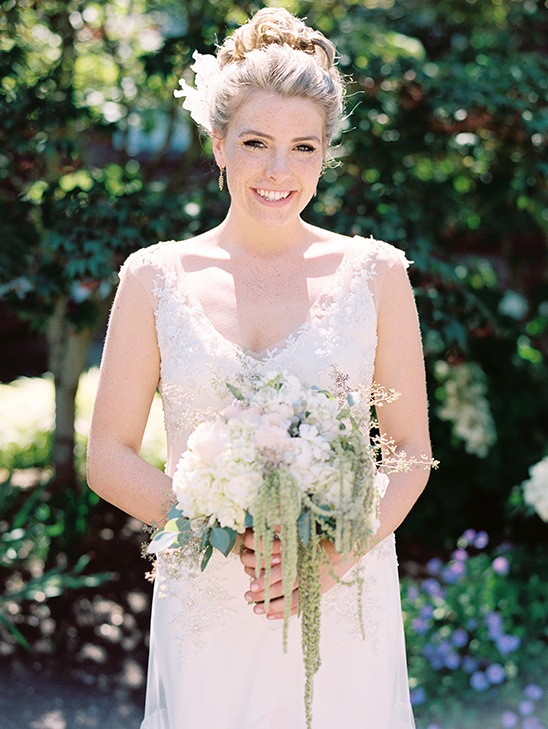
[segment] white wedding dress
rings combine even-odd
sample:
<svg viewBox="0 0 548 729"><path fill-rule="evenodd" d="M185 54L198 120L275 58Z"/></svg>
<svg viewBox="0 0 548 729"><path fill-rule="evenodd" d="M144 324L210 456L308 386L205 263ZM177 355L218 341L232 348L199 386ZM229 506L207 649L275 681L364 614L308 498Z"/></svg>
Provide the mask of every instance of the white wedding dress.
<svg viewBox="0 0 548 729"><path fill-rule="evenodd" d="M141 729L305 729L303 673L299 619L291 618L287 653L282 650L282 622L256 615L243 597L250 583L237 556L215 553L203 574L195 562L184 563L177 578L170 575L160 558L154 593L145 717ZM334 363L356 383L368 384L372 379L376 344L377 305L383 280L390 267L407 265L402 251L371 239L353 238L332 282L312 306L307 321L275 348L259 353L248 352L222 337L206 317L198 301L185 290L185 273L181 266L181 242L165 242L132 254L121 269L121 287L135 277L148 292L154 312L161 359L161 395L163 400L168 442L167 474L172 474L190 433L208 408L220 409L228 403L212 385L213 378L231 379L249 357L260 367L294 373L309 384L331 388L331 367ZM321 667L314 680L313 729L413 729L414 723L409 697L395 545L392 534L362 558L354 569L360 569L363 577L363 616L365 639L360 632L355 588L337 585L321 598Z"/></svg>

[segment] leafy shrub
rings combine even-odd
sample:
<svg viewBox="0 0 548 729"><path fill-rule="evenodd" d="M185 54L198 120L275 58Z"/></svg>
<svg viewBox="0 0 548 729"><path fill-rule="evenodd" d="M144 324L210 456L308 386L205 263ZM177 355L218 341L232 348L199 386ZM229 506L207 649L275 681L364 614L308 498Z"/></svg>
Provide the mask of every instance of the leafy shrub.
<svg viewBox="0 0 548 729"><path fill-rule="evenodd" d="M419 704L434 697L440 699L472 690L479 693L496 691L501 685L541 669L541 658L548 650L548 566L542 549L534 551L503 544L491 552L486 550L489 540L487 533L470 529L461 536L447 563L436 557L427 563L425 575L418 581L408 577L402 581L402 603L409 640L408 648L410 683L414 703Z"/></svg>

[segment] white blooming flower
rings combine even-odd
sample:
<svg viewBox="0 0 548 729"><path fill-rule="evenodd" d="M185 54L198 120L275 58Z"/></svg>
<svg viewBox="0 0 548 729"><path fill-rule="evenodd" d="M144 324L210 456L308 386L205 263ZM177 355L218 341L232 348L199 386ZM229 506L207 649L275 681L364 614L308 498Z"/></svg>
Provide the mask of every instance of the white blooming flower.
<svg viewBox="0 0 548 729"><path fill-rule="evenodd" d="M193 120L208 131L212 133L211 118L211 111L217 88L220 71L216 57L210 54L204 55L195 51L193 55L195 62L190 67L195 73L195 87L191 86L183 79L178 80L182 90L175 90L174 95L179 98L186 97L182 107L189 111Z"/></svg>
<svg viewBox="0 0 548 729"><path fill-rule="evenodd" d="M494 421L486 395L487 388L485 375L477 363L467 362L452 366L443 361L437 361L435 369L436 378L443 384L444 392L443 404L438 408L437 413L440 418L453 423L453 432L464 444L465 450L480 457L485 457L497 438Z"/></svg>
<svg viewBox="0 0 548 729"><path fill-rule="evenodd" d="M546 522L548 522L548 455L529 469L529 474L530 478L522 483L523 493L525 502L534 507L539 516Z"/></svg>

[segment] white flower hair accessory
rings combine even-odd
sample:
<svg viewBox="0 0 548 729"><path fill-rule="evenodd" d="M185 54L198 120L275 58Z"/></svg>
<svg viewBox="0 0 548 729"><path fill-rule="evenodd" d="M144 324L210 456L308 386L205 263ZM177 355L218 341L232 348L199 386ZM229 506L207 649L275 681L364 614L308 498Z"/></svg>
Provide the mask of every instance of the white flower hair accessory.
<svg viewBox="0 0 548 729"><path fill-rule="evenodd" d="M193 120L208 131L212 133L211 119L210 119L212 103L214 99L218 83L220 71L216 56L210 55L203 55L196 51L192 54L195 61L190 67L195 73L195 87L191 86L183 79L178 80L182 90L174 90L174 97L186 97L182 107L189 111Z"/></svg>

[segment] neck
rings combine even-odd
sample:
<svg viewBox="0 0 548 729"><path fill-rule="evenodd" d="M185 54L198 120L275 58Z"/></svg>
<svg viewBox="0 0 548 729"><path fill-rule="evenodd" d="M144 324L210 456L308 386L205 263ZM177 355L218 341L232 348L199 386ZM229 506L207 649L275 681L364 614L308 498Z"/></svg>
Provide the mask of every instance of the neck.
<svg viewBox="0 0 548 729"><path fill-rule="evenodd" d="M231 206L225 219L218 228L220 246L228 250L252 254L282 254L305 250L311 242L311 234L312 228L299 217L291 221L288 225L278 228L267 228L260 226L254 226L248 219L244 222L239 221L237 214Z"/></svg>

